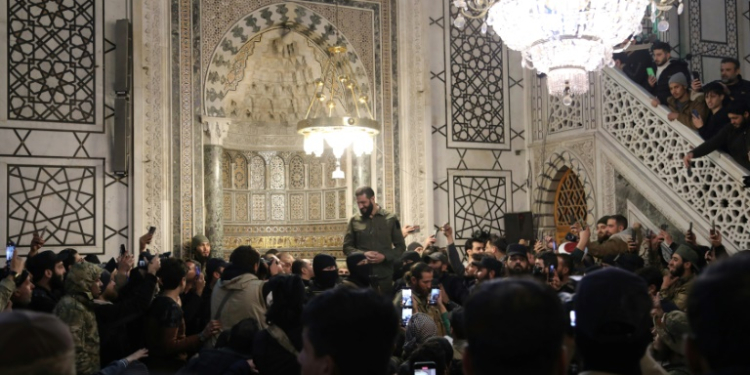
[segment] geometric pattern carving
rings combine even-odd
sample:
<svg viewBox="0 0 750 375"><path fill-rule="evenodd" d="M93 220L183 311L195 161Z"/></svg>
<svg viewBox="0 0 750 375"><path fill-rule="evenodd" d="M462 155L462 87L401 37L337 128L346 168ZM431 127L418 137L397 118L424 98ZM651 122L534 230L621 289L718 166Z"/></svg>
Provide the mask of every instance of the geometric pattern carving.
<svg viewBox="0 0 750 375"><path fill-rule="evenodd" d="M42 166L8 165L8 179L6 188L8 193L8 211L7 233L11 233L9 228L20 228L20 233L12 233L20 237L46 227L49 234L47 245L87 246L96 245L96 224L95 209L96 175L94 167Z"/></svg>
<svg viewBox="0 0 750 375"><path fill-rule="evenodd" d="M346 205L346 190L342 190L338 192L339 204L339 218L341 219L345 219L347 218Z"/></svg>
<svg viewBox="0 0 750 375"><path fill-rule="evenodd" d="M248 174L247 161L244 156L238 153L234 155L233 165L234 187L236 189L247 189L248 185L247 172Z"/></svg>
<svg viewBox="0 0 750 375"><path fill-rule="evenodd" d="M489 232L503 235L504 231L501 222L505 213L512 210L512 200L511 173L507 171L467 171L449 170L449 179L451 183L449 187L449 200L453 202L449 207L451 211L450 215L455 221L456 238L466 239L470 238L473 232L480 229Z"/></svg>
<svg viewBox="0 0 750 375"><path fill-rule="evenodd" d="M95 92L96 65L95 60L95 0L78 0L74 1L48 1L44 2L12 1L7 2L8 60L8 88L7 97L8 119L91 124L95 122L96 97Z"/></svg>
<svg viewBox="0 0 750 375"><path fill-rule="evenodd" d="M263 158L259 156L253 156L250 162L250 190L265 190L266 186L265 187L266 166L265 162Z"/></svg>
<svg viewBox="0 0 750 375"><path fill-rule="evenodd" d="M305 173L303 160L300 156L296 155L291 158L289 165L290 165L289 171L290 175L290 189L304 189L305 181Z"/></svg>
<svg viewBox="0 0 750 375"><path fill-rule="evenodd" d="M232 199L233 195L230 193L224 193L223 196L223 214L224 220L229 221L233 220L232 219Z"/></svg>
<svg viewBox="0 0 750 375"><path fill-rule="evenodd" d="M336 219L338 214L337 203L337 196L336 192L325 192L325 219L328 220Z"/></svg>
<svg viewBox="0 0 750 375"><path fill-rule="evenodd" d="M586 192L582 183L573 171L568 169L560 182L556 195L555 204L555 224L559 227L567 227L582 219L586 219L588 212L586 198Z"/></svg>
<svg viewBox="0 0 750 375"><path fill-rule="evenodd" d="M308 220L321 220L321 193L310 193L308 196Z"/></svg>
<svg viewBox="0 0 750 375"><path fill-rule="evenodd" d="M222 163L221 167L222 185L223 188L226 189L232 188L232 164L231 155L226 151L222 153Z"/></svg>
<svg viewBox="0 0 750 375"><path fill-rule="evenodd" d="M270 175L271 179L270 184L270 189L275 190L281 190L285 188L285 168L283 158L276 156L271 159L270 166Z"/></svg>
<svg viewBox="0 0 750 375"><path fill-rule="evenodd" d="M689 31L690 33L690 50L693 56L691 63L691 69L706 74L703 70L703 57L714 57L718 58L729 57L739 59L739 53L738 42L739 38L738 33L739 28L737 14L738 7L737 0L714 0L715 2L724 1L725 14L722 18L726 24L725 41L711 41L702 35L701 25L703 12L701 8L701 0L689 0L687 5L690 23Z"/></svg>
<svg viewBox="0 0 750 375"><path fill-rule="evenodd" d="M582 98L577 94L574 98L573 103L569 106L565 106L560 98L556 96L548 96L549 101L550 121L548 127L549 134L557 133L568 130L580 129L584 127Z"/></svg>
<svg viewBox="0 0 750 375"><path fill-rule="evenodd" d="M505 95L503 82L504 68L503 61L504 51L501 39L495 33L480 34L481 20L467 20L464 31L450 26L450 83L449 88L451 116L450 133L452 142L465 142L491 144L507 144L505 126ZM457 8L450 6L451 19L457 15Z"/></svg>
<svg viewBox="0 0 750 375"><path fill-rule="evenodd" d="M282 194L272 194L271 197L271 220L277 221L281 221L285 220L285 202L286 196Z"/></svg>
<svg viewBox="0 0 750 375"><path fill-rule="evenodd" d="M309 165L309 187L314 189L322 187L322 166L320 162L316 160Z"/></svg>
<svg viewBox="0 0 750 375"><path fill-rule="evenodd" d="M324 177L326 183L326 187L329 188L336 187L336 179L333 179L333 173L336 169L336 159L332 154L325 157L326 173Z"/></svg>
<svg viewBox="0 0 750 375"><path fill-rule="evenodd" d="M725 241L731 241L738 249L747 249L750 245L750 233L748 225L750 221L750 191L743 188L742 180L734 176L708 158L693 159L692 176L688 176L687 171L682 162L683 156L695 146L678 132L673 125L664 121L605 72L602 77L604 107L602 108L603 126L605 131L633 155L633 159L638 161L660 179L674 195L683 199L688 206L708 222L715 222Z"/></svg>
<svg viewBox="0 0 750 375"><path fill-rule="evenodd" d="M252 195L252 221L266 221L266 199L265 195Z"/></svg>
<svg viewBox="0 0 750 375"><path fill-rule="evenodd" d="M248 210L248 195L246 194L239 193L235 195L235 213L234 220L239 221L249 221Z"/></svg>
<svg viewBox="0 0 750 375"><path fill-rule="evenodd" d="M304 194L292 194L289 196L290 202L290 220L297 221L301 221L305 219Z"/></svg>

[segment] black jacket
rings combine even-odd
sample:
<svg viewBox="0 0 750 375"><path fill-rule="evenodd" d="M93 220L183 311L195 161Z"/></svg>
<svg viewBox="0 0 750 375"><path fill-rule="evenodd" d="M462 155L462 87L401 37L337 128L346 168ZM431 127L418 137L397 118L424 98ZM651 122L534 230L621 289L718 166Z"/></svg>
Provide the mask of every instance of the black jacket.
<svg viewBox="0 0 750 375"><path fill-rule="evenodd" d="M691 77L687 64L684 60L671 59L669 64L658 78L657 84L649 91L657 97L662 105L667 105L667 100L671 95L669 87L669 81L672 76L680 72L684 74L689 84ZM657 72L657 68L654 64L652 67L655 73Z"/></svg>
<svg viewBox="0 0 750 375"><path fill-rule="evenodd" d="M698 129L698 132L702 139L707 141L714 137L717 134L726 126L731 126L726 109L723 106L720 110L715 113L709 111L709 115L702 128ZM727 151L722 149L721 151Z"/></svg>
<svg viewBox="0 0 750 375"><path fill-rule="evenodd" d="M736 128L731 124L726 126L715 136L697 147L691 151L694 158L702 157L714 151L723 149L739 164L746 169L750 169L750 158L748 154L750 150L750 124L746 121L741 128Z"/></svg>
<svg viewBox="0 0 750 375"><path fill-rule="evenodd" d="M121 359L141 348L131 346L133 341L129 336L136 335L140 336L141 331L132 331L132 323L141 318L147 310L153 298L157 280L155 276L148 273L127 298L122 298L115 304L96 304L94 308L100 337L100 361L103 367L113 361Z"/></svg>
<svg viewBox="0 0 750 375"><path fill-rule="evenodd" d="M181 375L211 375L216 374L227 375L252 374L251 368L247 362L249 358L228 348L223 348L219 349L204 349L200 351L199 355L190 360L187 365L176 374Z"/></svg>
<svg viewBox="0 0 750 375"><path fill-rule="evenodd" d="M51 292L41 287L36 287L32 292L32 298L30 304L24 308L26 309L38 312L51 313L55 307L60 298L62 294L57 291L53 291Z"/></svg>
<svg viewBox="0 0 750 375"><path fill-rule="evenodd" d="M301 371L296 355L289 352L276 341L265 328L256 335L253 346L253 360L259 373L264 374L287 375L298 375ZM283 329L292 344L298 352L302 350L302 325L287 329Z"/></svg>
<svg viewBox="0 0 750 375"><path fill-rule="evenodd" d="M750 81L744 80L740 74L738 77L738 82L733 85L727 85L731 95L734 100L742 100L748 105L750 105Z"/></svg>
<svg viewBox="0 0 750 375"><path fill-rule="evenodd" d="M623 63L622 70L631 80L645 88L645 89L650 91L651 87L648 83L648 75L646 69L653 65L653 60L649 51L647 50L640 50L627 54Z"/></svg>

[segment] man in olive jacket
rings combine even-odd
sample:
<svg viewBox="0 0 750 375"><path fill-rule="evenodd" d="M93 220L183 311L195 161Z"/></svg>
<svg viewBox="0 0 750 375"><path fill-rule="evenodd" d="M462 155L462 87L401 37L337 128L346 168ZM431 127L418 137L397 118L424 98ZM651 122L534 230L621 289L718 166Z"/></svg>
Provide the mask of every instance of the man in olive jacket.
<svg viewBox="0 0 750 375"><path fill-rule="evenodd" d="M361 187L356 190L355 195L360 213L352 217L349 222L344 240L343 250L346 255L359 251L364 253L369 263L373 263L373 274L377 279L382 294L386 296L392 296L392 279L394 262L399 259L404 252L406 247L400 224L397 216L379 207L375 202L373 189L369 187Z"/></svg>

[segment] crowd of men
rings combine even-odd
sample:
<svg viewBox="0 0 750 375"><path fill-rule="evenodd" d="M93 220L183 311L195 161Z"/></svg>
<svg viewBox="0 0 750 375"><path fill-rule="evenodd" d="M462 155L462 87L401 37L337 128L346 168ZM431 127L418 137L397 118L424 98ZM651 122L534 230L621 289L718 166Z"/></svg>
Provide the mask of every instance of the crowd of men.
<svg viewBox="0 0 750 375"><path fill-rule="evenodd" d="M322 253L311 259L295 259L290 253L271 249L262 255L250 246L234 248L227 260L211 257L210 241L204 236L195 236L185 259L149 254L150 234L143 235L137 255L125 252L117 259L100 265L95 257L82 257L73 248L57 253L43 249L44 240L35 234L26 260L16 252L0 285L0 371L4 374L389 374L691 374L748 374L750 367L741 354L750 349L749 324L741 315L750 304L750 252L730 257L717 230L709 238L711 246L700 246L690 230L683 245L676 243L665 226L657 234L618 215L601 218L595 225L596 240L588 226L574 225L561 244L552 236L509 244L501 235L478 232L464 244L464 254L457 248L450 225L440 226L438 234L406 245L405 238L418 236L417 227L401 226L396 216L377 205L372 189L365 187L355 191L359 212L350 221L343 245L347 267L340 269L335 257Z"/></svg>
<svg viewBox="0 0 750 375"><path fill-rule="evenodd" d="M681 59L672 59L672 47L667 42L655 41L650 48L650 56L647 50L640 50L616 55L617 67L631 79L653 95L652 105L656 107L663 105L669 108L668 120L677 121L697 132L705 142L686 154L683 160L686 168L691 168L692 159L701 157L716 151L724 152L744 168L750 169L750 89L750 81L742 79L740 61L734 58L722 58L720 66L720 80L704 84L698 72L689 70L688 63Z"/></svg>

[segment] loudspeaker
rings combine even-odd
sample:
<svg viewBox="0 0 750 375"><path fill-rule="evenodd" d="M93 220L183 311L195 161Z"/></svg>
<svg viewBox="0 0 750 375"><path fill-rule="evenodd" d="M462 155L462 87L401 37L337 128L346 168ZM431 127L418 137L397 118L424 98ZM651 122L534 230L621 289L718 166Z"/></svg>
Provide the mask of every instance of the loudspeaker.
<svg viewBox="0 0 750 375"><path fill-rule="evenodd" d="M517 213L506 213L504 216L504 223L505 237L509 244L518 243L520 239L524 239L528 241L532 241L535 238L533 228L534 218L532 212L519 212Z"/></svg>
<svg viewBox="0 0 750 375"><path fill-rule="evenodd" d="M132 29L129 20L126 19L116 20L115 31L115 75L114 90L117 95L127 95L130 90L132 78Z"/></svg>
<svg viewBox="0 0 750 375"><path fill-rule="evenodd" d="M129 155L131 115L131 108L129 99L126 97L115 97L115 104L114 127L113 151L112 166L114 174L118 176L125 176L128 174L129 160Z"/></svg>

